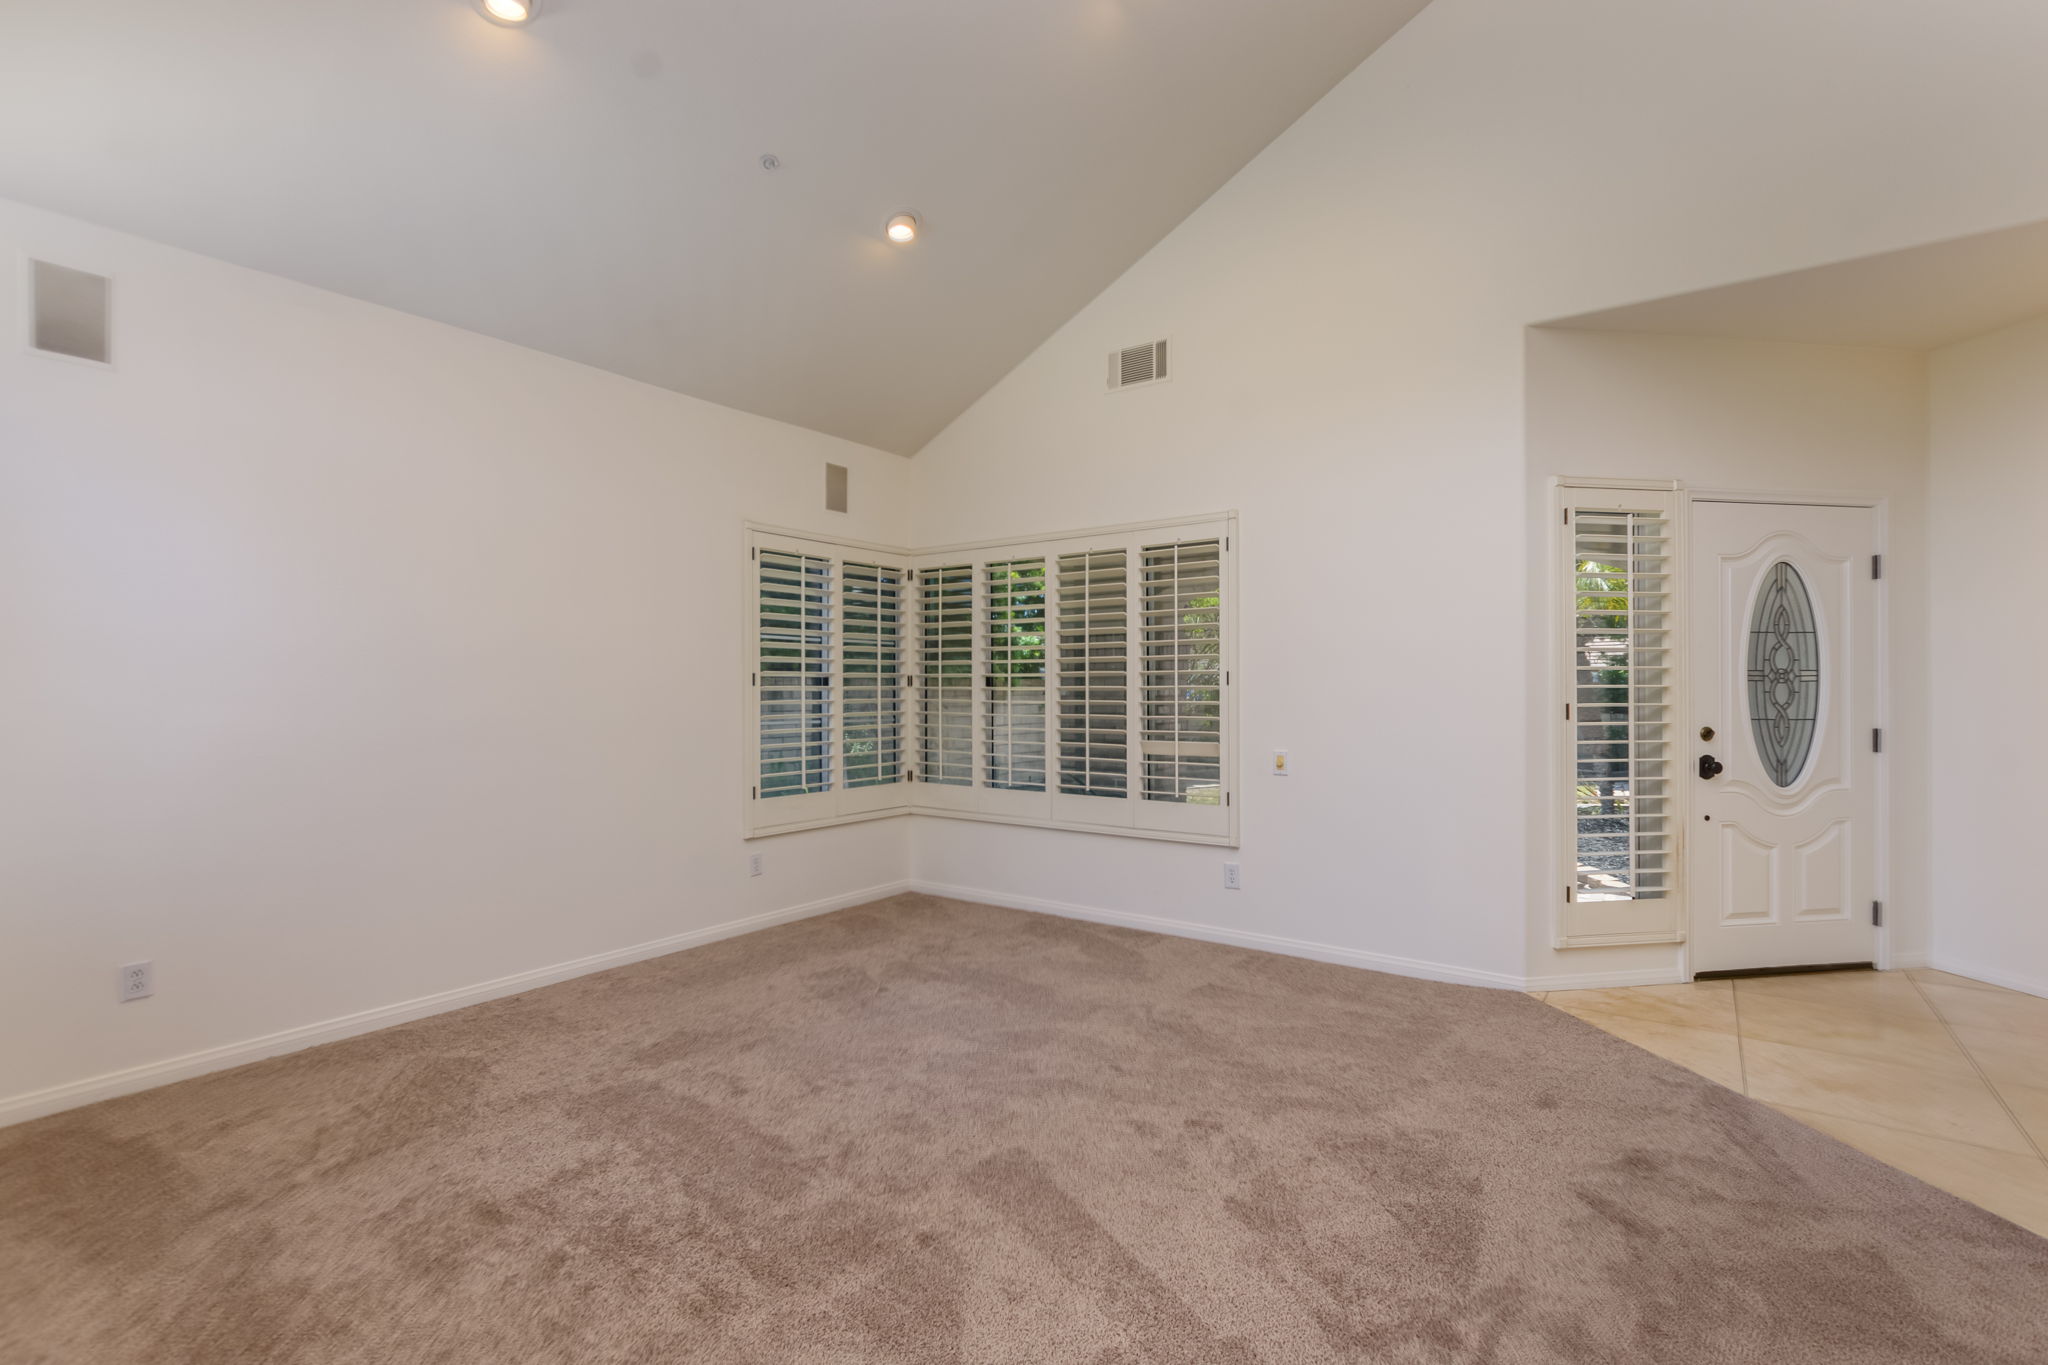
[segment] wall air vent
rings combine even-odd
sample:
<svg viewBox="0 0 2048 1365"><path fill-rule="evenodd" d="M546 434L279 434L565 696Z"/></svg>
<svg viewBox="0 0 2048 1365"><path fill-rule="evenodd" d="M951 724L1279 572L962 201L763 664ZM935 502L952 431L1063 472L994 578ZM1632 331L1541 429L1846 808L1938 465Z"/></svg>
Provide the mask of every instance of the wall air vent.
<svg viewBox="0 0 2048 1365"><path fill-rule="evenodd" d="M1110 392L1168 379L1168 341L1162 340L1125 348L1109 356L1108 385Z"/></svg>
<svg viewBox="0 0 2048 1365"><path fill-rule="evenodd" d="M102 363L110 363L109 281L106 277L42 261L30 262L31 309L30 346L40 351Z"/></svg>

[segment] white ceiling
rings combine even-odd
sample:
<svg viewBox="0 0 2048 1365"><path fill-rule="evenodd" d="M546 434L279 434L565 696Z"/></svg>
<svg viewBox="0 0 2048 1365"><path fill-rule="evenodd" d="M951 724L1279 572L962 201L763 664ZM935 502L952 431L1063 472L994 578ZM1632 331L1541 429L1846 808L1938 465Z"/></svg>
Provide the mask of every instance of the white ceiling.
<svg viewBox="0 0 2048 1365"><path fill-rule="evenodd" d="M0 5L0 194L882 448L912 453L1105 286L1424 5L1418 0L546 0L529 30L493 28L461 0L5 0ZM881 241L886 218L914 210L927 230L909 250Z"/></svg>
<svg viewBox="0 0 2048 1365"><path fill-rule="evenodd" d="M2035 223L1559 319L1547 326L1930 350L2048 313L2048 223Z"/></svg>

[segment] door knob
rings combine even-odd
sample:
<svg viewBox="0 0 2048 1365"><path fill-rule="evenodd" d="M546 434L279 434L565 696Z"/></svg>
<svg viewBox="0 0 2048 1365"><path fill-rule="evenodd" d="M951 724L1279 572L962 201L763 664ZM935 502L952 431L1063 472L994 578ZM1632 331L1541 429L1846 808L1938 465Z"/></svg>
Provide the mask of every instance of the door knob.
<svg viewBox="0 0 2048 1365"><path fill-rule="evenodd" d="M1698 775L1703 779L1711 780L1721 774L1724 770L1724 765L1713 756L1709 754L1702 754L1698 762Z"/></svg>

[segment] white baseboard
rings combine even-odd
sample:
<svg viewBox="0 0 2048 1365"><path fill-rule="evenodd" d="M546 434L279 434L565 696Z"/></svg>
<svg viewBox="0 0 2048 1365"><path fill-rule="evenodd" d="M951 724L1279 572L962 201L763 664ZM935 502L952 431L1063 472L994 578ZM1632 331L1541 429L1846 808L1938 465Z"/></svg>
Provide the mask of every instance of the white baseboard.
<svg viewBox="0 0 2048 1365"><path fill-rule="evenodd" d="M2024 976L1959 960L1937 952L1930 954L1926 965L1940 971L2037 996L2048 997L2048 981L2038 977Z"/></svg>
<svg viewBox="0 0 2048 1365"><path fill-rule="evenodd" d="M1887 957L1885 966L1887 970L1907 970L1925 968L1930 965L1927 953L1921 950L1900 950L1891 952Z"/></svg>
<svg viewBox="0 0 2048 1365"><path fill-rule="evenodd" d="M1681 970L1675 966L1666 968L1646 968L1593 972L1559 973L1525 978L1525 989L1533 991L1554 991L1619 988L1683 983L1691 979Z"/></svg>
<svg viewBox="0 0 2048 1365"><path fill-rule="evenodd" d="M913 880L909 889L931 895L1114 925L1454 984L1516 990L1525 989L1523 977L1499 973L1149 915L1115 911L976 888Z"/></svg>
<svg viewBox="0 0 2048 1365"><path fill-rule="evenodd" d="M912 889L911 882L899 881L735 920L604 953L593 955L216 1047L0 1099L0 1127L353 1036L789 922L879 900Z"/></svg>

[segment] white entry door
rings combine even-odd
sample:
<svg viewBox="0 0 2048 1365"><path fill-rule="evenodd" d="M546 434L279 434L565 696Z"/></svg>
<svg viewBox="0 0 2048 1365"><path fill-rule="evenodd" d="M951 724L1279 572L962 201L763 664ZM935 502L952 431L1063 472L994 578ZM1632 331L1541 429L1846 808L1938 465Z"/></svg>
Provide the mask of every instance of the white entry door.
<svg viewBox="0 0 2048 1365"><path fill-rule="evenodd" d="M1700 501L1693 505L1689 598L1691 618L1690 821L1687 859L1694 971L1870 962L1875 953L1878 584L1874 581L1875 513L1867 508L1792 506Z"/></svg>

